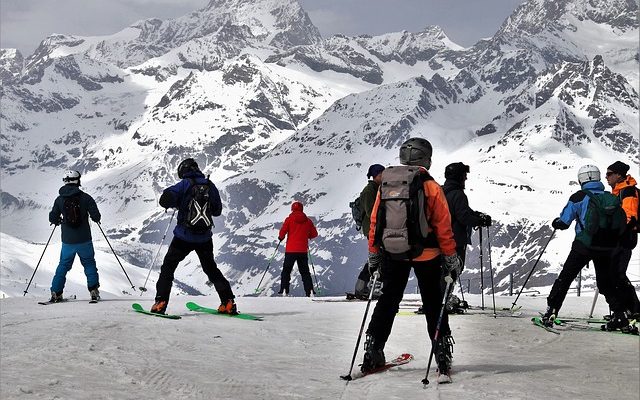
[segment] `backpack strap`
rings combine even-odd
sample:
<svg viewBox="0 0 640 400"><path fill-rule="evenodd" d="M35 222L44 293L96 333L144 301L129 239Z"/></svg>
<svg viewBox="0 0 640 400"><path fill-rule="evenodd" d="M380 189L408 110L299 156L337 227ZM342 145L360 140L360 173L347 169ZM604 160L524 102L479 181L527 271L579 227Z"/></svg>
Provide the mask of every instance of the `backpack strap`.
<svg viewBox="0 0 640 400"><path fill-rule="evenodd" d="M582 192L588 197L590 201L594 199L596 195L593 193L587 190L581 189L580 192ZM579 216L579 217L576 219L582 231L583 230L585 229L584 225Z"/></svg>

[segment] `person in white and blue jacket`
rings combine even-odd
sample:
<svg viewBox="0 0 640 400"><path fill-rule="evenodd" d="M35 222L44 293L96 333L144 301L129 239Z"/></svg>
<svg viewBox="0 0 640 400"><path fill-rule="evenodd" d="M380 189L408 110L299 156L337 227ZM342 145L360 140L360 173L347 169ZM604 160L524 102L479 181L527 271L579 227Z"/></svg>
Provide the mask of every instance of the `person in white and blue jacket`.
<svg viewBox="0 0 640 400"><path fill-rule="evenodd" d="M588 206L591 199L585 191L598 195L604 194L604 186L600 179L600 171L596 166L587 165L580 168L578 175L578 181L582 188L570 197L560 216L552 221L552 228L562 230L568 229L573 221L576 221L575 229L576 237L572 243L571 250L558 277L555 281L547 300L548 308L541 321L549 327L553 326L555 320L571 285L582 268L592 261L595 269L597 288L605 297L613 313L613 318L607 325L607 329L612 330L626 327L630 324L624 312L625 308L615 291L614 275L611 270L611 261L612 255L619 242L619 238L611 236L610 243L596 249L584 244L579 238L584 226Z"/></svg>
<svg viewBox="0 0 640 400"><path fill-rule="evenodd" d="M165 256L156 288L155 304L151 307L151 312L165 314L168 303L175 271L179 263L191 252L195 251L201 263L203 270L216 289L221 301L218 311L222 313L237 314L237 310L234 299L235 297L228 281L218 268L213 256L212 226L212 217L221 215L222 205L219 193L216 187L200 170L194 158L187 158L180 163L177 170L180 182L164 190L159 201L160 205L165 208L178 208L177 224L173 231L174 237ZM190 203L193 198L192 186L201 185L208 186L207 200L208 206L199 211L194 218L190 213ZM204 223L204 229L195 229L191 223L193 219L201 219Z"/></svg>

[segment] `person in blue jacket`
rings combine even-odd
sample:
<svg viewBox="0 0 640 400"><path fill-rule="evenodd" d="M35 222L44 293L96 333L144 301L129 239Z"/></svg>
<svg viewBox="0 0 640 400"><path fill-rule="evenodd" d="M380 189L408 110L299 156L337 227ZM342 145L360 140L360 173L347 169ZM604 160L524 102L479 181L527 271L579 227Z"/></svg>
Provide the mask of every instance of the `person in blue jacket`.
<svg viewBox="0 0 640 400"><path fill-rule="evenodd" d="M163 314L166 312L175 271L179 263L191 252L195 251L201 263L203 270L216 289L221 301L218 311L222 313L237 314L237 309L230 284L218 268L213 255L212 227L213 227L212 217L221 215L222 205L219 193L216 187L200 170L194 158L187 158L178 165L178 176L181 181L163 191L159 201L160 205L165 208L178 208L177 224L173 232L174 236L163 262L156 288L155 304L151 307L151 312Z"/></svg>
<svg viewBox="0 0 640 400"><path fill-rule="evenodd" d="M49 214L49 223L56 225L61 225L61 231L62 245L59 264L56 269L51 286L51 295L50 302L59 302L63 300L63 291L66 281L66 275L71 269L77 253L83 266L87 280L87 284L92 300L99 301L99 277L96 265L95 254L89 222L89 217L96 223L100 222L101 216L95 201L90 195L80 190L80 182L81 174L77 171L71 170L66 172L63 178L64 185L59 189L59 196L55 199L52 209Z"/></svg>
<svg viewBox="0 0 640 400"><path fill-rule="evenodd" d="M573 282L582 268L592 261L595 269L597 288L605 297L613 313L613 319L606 324L606 329L611 330L624 328L629 326L629 322L624 312L625 308L615 290L614 276L611 272L611 261L613 253L620 239L611 236L610 242L596 249L583 243L580 239L585 223L585 218L591 197L585 192L598 196L604 194L604 186L600 180L600 170L594 165L585 165L579 169L578 178L581 189L570 197L560 216L552 222L552 228L563 230L568 229L573 221L576 221L575 231L576 235L569 254L558 277L554 283L547 299L548 308L541 318L544 325L552 327L572 282Z"/></svg>

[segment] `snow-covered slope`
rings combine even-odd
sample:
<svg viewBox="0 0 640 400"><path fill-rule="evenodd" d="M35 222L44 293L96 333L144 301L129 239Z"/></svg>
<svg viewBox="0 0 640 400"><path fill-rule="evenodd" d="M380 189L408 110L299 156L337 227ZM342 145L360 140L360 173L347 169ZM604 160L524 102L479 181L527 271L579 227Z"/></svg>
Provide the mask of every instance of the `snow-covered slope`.
<svg viewBox="0 0 640 400"><path fill-rule="evenodd" d="M4 49L0 58L1 96L2 232L28 241L43 242L48 238L47 213L59 186L61 171L70 168L82 171L84 189L95 197L105 218L103 224L124 259L145 271L152 261L171 216L156 205L162 189L175 181L175 168L182 159L193 156L221 190L226 210L216 222L215 255L239 293L252 293L275 247L277 230L293 200L301 200L321 231L312 246L316 272L323 290L331 294L349 290L366 255L365 243L350 221L348 204L365 184L366 167L373 162L395 165L398 145L414 134L431 140L435 149L432 173L440 183L445 165L461 160L472 166L467 190L472 207L490 213L496 222L491 232L498 289L506 291L510 274L520 283L551 232L549 225L576 187L576 168L590 162L603 168L618 159L633 165L631 173L638 176L638 42L637 1L531 0L522 4L493 37L464 50L450 41L438 26L417 33L401 32L374 36L322 38L295 0L212 0L206 7L174 20L143 20L113 35L93 38L52 34L23 63L21 54ZM532 287L550 285L568 250L570 231L553 241L531 282ZM194 272L197 262L178 272L178 279L190 294L210 290ZM478 279L477 246L468 256L467 278ZM278 279L280 262L277 257L264 279L269 289ZM640 278L637 265L629 270Z"/></svg>
<svg viewBox="0 0 640 400"><path fill-rule="evenodd" d="M69 400L88 399L288 399L430 399L445 398L501 400L506 399L537 400L542 395L561 400L615 398L622 400L636 400L639 389L638 337L615 334L574 330L555 335L532 325L528 318L544 308L544 298L523 296L518 303L524 305L522 318L493 318L488 314L453 316L451 322L454 339L453 384L436 385L434 364L429 374L431 384L424 389L421 381L425 375L430 350L423 316L398 315L385 350L387 359L408 351L416 358L409 364L347 383L338 377L348 372L365 305L361 303L314 302L298 298L246 298L239 300L240 311L264 316L264 321L254 322L189 312L183 305L187 300L214 306L219 299L212 297L176 296L169 305L169 312L183 315L179 322L133 313L130 304L140 298L109 298L98 304L87 304L84 299L58 305L39 306L32 299L14 298L1 300L2 364L0 371L0 394L4 400L61 398ZM567 298L565 315L586 316L590 308L591 296ZM514 298L498 297L497 307L509 306ZM598 302L595 316L607 312L603 302ZM140 302L148 309L152 300L146 296ZM470 304L480 304L477 296L469 296ZM362 343L355 363L362 360ZM414 311L417 306L413 306L402 311Z"/></svg>

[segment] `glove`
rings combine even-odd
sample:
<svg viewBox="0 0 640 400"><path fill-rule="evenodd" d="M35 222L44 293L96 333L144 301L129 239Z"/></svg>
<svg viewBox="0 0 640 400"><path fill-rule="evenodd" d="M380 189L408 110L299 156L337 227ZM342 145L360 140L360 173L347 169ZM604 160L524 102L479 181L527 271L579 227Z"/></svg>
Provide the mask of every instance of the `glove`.
<svg viewBox="0 0 640 400"><path fill-rule="evenodd" d="M565 230L570 227L565 223L558 217L553 220L552 224L551 224L554 229Z"/></svg>
<svg viewBox="0 0 640 400"><path fill-rule="evenodd" d="M457 254L452 254L454 255L444 256L444 263L443 267L445 274L452 279L452 281L458 280L457 279L462 270L462 263L460 259Z"/></svg>
<svg viewBox="0 0 640 400"><path fill-rule="evenodd" d="M377 270L379 274L380 267L382 266L383 259L381 254L379 253L375 253L369 252L368 259L368 268L371 275L373 275Z"/></svg>
<svg viewBox="0 0 640 400"><path fill-rule="evenodd" d="M486 227L488 227L492 225L492 220L490 216L486 214L481 214L481 226Z"/></svg>
<svg viewBox="0 0 640 400"><path fill-rule="evenodd" d="M62 221L60 217L56 218L55 220L51 221L50 221L52 225L58 226L59 225L63 222Z"/></svg>

